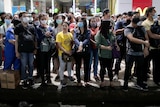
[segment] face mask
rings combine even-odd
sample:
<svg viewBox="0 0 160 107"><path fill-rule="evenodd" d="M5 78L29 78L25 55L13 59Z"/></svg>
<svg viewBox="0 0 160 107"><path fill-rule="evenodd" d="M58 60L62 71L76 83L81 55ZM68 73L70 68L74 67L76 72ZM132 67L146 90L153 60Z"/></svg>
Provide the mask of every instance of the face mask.
<svg viewBox="0 0 160 107"><path fill-rule="evenodd" d="M12 24L11 23L11 20L7 19L5 19L5 23L8 25Z"/></svg>
<svg viewBox="0 0 160 107"><path fill-rule="evenodd" d="M96 28L97 26L97 24L95 23L91 23L91 27Z"/></svg>
<svg viewBox="0 0 160 107"><path fill-rule="evenodd" d="M43 25L47 23L47 20L41 20L42 21L40 21L42 25L43 23Z"/></svg>
<svg viewBox="0 0 160 107"><path fill-rule="evenodd" d="M28 23L29 21L29 17L23 17L22 21L25 23Z"/></svg>
<svg viewBox="0 0 160 107"><path fill-rule="evenodd" d="M84 22L78 22L77 26L81 28L84 26L83 23Z"/></svg>
<svg viewBox="0 0 160 107"><path fill-rule="evenodd" d="M157 16L156 12L154 16L152 16L153 19L157 19L158 15Z"/></svg>
<svg viewBox="0 0 160 107"><path fill-rule="evenodd" d="M130 18L129 20L128 18L126 22L127 24L128 26L131 22Z"/></svg>
<svg viewBox="0 0 160 107"><path fill-rule="evenodd" d="M39 21L35 21L34 24L34 25L39 26L40 24L40 22Z"/></svg>
<svg viewBox="0 0 160 107"><path fill-rule="evenodd" d="M62 24L62 19L56 19L56 23L58 24Z"/></svg>
<svg viewBox="0 0 160 107"><path fill-rule="evenodd" d="M101 21L99 21L98 23L97 21L97 26L100 26L101 25Z"/></svg>

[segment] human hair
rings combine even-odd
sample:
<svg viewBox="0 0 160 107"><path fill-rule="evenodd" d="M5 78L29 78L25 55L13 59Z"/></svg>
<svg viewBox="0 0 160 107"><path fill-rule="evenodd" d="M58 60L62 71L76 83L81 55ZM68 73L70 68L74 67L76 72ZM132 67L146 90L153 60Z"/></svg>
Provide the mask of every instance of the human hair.
<svg viewBox="0 0 160 107"><path fill-rule="evenodd" d="M7 13L5 17L7 17L8 16L11 20L13 18L11 14L12 13Z"/></svg>
<svg viewBox="0 0 160 107"><path fill-rule="evenodd" d="M84 27L83 25L84 31L84 35L87 31L87 22L85 18L81 18L81 22L82 20ZM81 34L81 31L79 27L80 32Z"/></svg>
<svg viewBox="0 0 160 107"><path fill-rule="evenodd" d="M27 12L21 12L19 14L19 18L20 18L24 15L22 14L27 14Z"/></svg>
<svg viewBox="0 0 160 107"><path fill-rule="evenodd" d="M55 20L54 21L55 28L57 28L58 25L56 21L60 16L62 19L63 22L63 16L61 15L57 15Z"/></svg>
<svg viewBox="0 0 160 107"><path fill-rule="evenodd" d="M149 14L150 13L156 8L154 7L148 7L145 14L148 18Z"/></svg>
<svg viewBox="0 0 160 107"><path fill-rule="evenodd" d="M48 15L45 13L40 13L39 16L39 21L42 17L46 16L44 17L47 17L48 20Z"/></svg>
<svg viewBox="0 0 160 107"><path fill-rule="evenodd" d="M110 26L110 21L102 21L100 28L100 32L107 40L108 38L108 37Z"/></svg>

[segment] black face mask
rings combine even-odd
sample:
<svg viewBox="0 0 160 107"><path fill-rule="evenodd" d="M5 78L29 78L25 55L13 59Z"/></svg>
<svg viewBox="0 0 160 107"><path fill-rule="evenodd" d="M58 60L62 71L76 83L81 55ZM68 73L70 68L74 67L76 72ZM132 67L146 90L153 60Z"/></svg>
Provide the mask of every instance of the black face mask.
<svg viewBox="0 0 160 107"><path fill-rule="evenodd" d="M68 20L70 21L71 20L71 16L68 16Z"/></svg>
<svg viewBox="0 0 160 107"><path fill-rule="evenodd" d="M131 22L131 20L129 19L128 20L127 18L126 23L128 26Z"/></svg>

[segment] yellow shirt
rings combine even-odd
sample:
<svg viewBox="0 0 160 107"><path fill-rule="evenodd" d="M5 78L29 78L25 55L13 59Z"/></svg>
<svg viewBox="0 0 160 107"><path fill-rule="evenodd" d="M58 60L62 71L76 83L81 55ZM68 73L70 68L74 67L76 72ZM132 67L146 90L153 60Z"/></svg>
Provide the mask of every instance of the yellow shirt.
<svg viewBox="0 0 160 107"><path fill-rule="evenodd" d="M142 26L144 26L146 31L150 30L151 26L152 24L153 26L154 21L155 20L151 21L147 19L143 22L142 21Z"/></svg>
<svg viewBox="0 0 160 107"><path fill-rule="evenodd" d="M142 21L142 26L144 26L145 30L148 31L150 30L152 24L153 25L154 24L154 20L152 21L151 21L147 19L143 22ZM150 46L150 49L156 49L154 47Z"/></svg>
<svg viewBox="0 0 160 107"><path fill-rule="evenodd" d="M67 51L71 51L72 47L73 36L72 33L69 32L65 34L62 32L64 31L60 32L56 35L56 42L61 43L61 46ZM61 56L62 56L63 51L59 49L58 50L58 55Z"/></svg>

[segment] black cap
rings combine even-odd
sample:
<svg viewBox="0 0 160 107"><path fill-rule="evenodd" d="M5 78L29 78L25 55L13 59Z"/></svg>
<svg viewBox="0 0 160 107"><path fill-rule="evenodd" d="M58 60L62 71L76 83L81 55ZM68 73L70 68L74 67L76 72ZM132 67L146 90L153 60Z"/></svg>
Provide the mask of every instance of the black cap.
<svg viewBox="0 0 160 107"><path fill-rule="evenodd" d="M107 14L111 11L107 8L106 7L103 11L103 16L105 12L106 15Z"/></svg>

